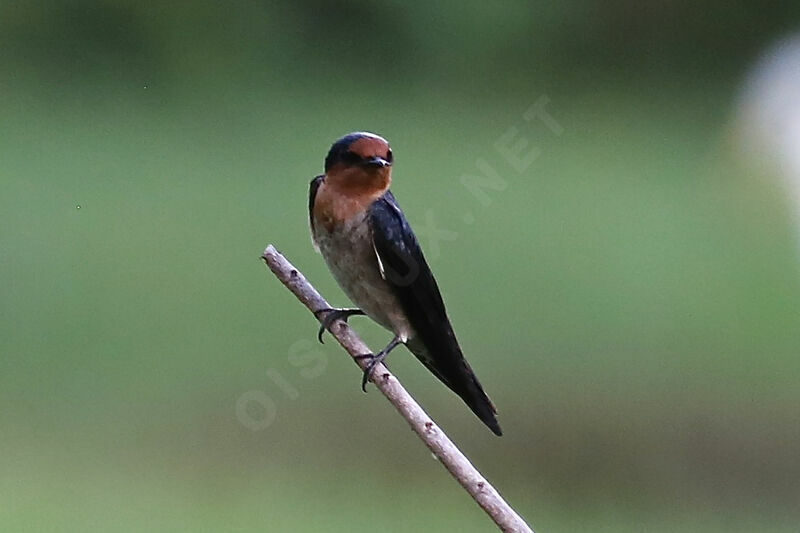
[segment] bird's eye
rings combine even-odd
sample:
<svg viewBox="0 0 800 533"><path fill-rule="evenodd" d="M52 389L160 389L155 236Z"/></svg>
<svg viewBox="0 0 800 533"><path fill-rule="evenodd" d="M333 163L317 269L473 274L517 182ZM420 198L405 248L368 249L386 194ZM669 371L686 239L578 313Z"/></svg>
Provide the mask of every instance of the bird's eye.
<svg viewBox="0 0 800 533"><path fill-rule="evenodd" d="M349 151L348 151L344 153L343 158L344 162L348 163L349 164L355 164L361 161L361 157L357 154L353 152Z"/></svg>
<svg viewBox="0 0 800 533"><path fill-rule="evenodd" d="M386 158L386 162L387 161L391 163L393 160L393 154L390 148L387 152Z"/></svg>

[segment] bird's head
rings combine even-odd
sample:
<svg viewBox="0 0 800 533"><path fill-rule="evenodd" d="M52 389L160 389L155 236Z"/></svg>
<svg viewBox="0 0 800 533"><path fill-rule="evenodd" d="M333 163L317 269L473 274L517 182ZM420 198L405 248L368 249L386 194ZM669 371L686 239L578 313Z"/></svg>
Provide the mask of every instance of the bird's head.
<svg viewBox="0 0 800 533"><path fill-rule="evenodd" d="M343 190L357 193L371 194L385 191L389 187L391 180L391 168L393 160L391 148L385 139L377 135L366 132L355 132L344 136L332 145L325 159L326 182Z"/></svg>

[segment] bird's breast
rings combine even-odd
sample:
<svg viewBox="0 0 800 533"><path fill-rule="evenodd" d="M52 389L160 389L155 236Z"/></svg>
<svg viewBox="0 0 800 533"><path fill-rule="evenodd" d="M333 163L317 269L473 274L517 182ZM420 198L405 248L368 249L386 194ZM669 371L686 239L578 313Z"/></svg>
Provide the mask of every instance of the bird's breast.
<svg viewBox="0 0 800 533"><path fill-rule="evenodd" d="M320 223L323 221L315 219L314 238L335 279L348 297L370 317L384 327L398 335L404 340L413 336L411 328L398 300L389 284L383 279L377 255L374 248L370 226L367 219L367 210L353 216L348 220L340 220L330 226Z"/></svg>

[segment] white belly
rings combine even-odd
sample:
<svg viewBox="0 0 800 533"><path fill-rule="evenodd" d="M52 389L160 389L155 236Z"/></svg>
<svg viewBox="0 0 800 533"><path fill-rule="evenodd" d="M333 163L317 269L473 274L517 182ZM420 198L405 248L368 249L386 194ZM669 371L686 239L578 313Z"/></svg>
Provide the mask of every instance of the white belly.
<svg viewBox="0 0 800 533"><path fill-rule="evenodd" d="M382 278L377 257L373 245L368 224L363 213L349 222L337 226L331 233L321 224L315 224L315 240L335 279L349 298L372 319L404 340L413 337L411 328L402 311L399 303L387 282Z"/></svg>

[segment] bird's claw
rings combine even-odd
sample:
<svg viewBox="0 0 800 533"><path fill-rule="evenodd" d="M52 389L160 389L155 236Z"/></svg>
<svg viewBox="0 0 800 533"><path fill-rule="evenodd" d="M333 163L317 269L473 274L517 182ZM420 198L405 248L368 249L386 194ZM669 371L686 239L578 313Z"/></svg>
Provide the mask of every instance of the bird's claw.
<svg viewBox="0 0 800 533"><path fill-rule="evenodd" d="M362 391L366 392L366 385L370 378L376 366L382 363L388 354L397 346L403 342L399 337L395 337L385 348L376 354L367 354L354 356L356 360L366 359L370 359L369 363L365 366L362 378Z"/></svg>
<svg viewBox="0 0 800 533"><path fill-rule="evenodd" d="M366 359L370 359L363 371L361 387L363 392L366 392L366 384L370 379L375 368L379 364L383 362L387 354L383 351L376 354L366 354L353 356L356 360Z"/></svg>
<svg viewBox="0 0 800 533"><path fill-rule="evenodd" d="M355 308L326 308L315 311L314 314L326 313L325 317L322 320L317 336L320 343L324 344L323 337L325 330L329 328L336 319L341 319L346 322L349 317L355 315L365 315L363 310Z"/></svg>

